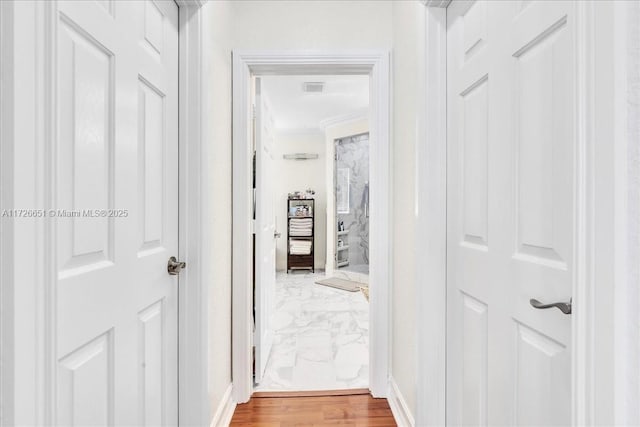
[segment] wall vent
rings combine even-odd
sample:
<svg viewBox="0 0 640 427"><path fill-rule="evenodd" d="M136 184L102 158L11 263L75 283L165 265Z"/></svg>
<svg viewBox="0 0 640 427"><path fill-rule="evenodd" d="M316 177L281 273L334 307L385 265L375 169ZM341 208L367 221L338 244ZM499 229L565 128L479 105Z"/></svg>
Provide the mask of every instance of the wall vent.
<svg viewBox="0 0 640 427"><path fill-rule="evenodd" d="M325 83L323 82L304 82L303 85L303 92L314 93L319 93L323 92L324 87Z"/></svg>

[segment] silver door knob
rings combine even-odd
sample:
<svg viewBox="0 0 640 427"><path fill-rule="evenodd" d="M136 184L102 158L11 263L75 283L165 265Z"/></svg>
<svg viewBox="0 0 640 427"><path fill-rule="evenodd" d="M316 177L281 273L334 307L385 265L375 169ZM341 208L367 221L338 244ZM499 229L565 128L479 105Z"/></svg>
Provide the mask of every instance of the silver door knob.
<svg viewBox="0 0 640 427"><path fill-rule="evenodd" d="M279 238L281 237L281 233L279 232L274 232L274 238Z"/></svg>
<svg viewBox="0 0 640 427"><path fill-rule="evenodd" d="M557 308L565 314L571 314L572 310L572 299L568 302L559 302L544 304L536 299L530 299L530 303L533 308L540 309Z"/></svg>
<svg viewBox="0 0 640 427"><path fill-rule="evenodd" d="M178 275L182 269L186 267L186 263L177 261L176 257L173 256L169 258L167 266L167 270L169 275Z"/></svg>

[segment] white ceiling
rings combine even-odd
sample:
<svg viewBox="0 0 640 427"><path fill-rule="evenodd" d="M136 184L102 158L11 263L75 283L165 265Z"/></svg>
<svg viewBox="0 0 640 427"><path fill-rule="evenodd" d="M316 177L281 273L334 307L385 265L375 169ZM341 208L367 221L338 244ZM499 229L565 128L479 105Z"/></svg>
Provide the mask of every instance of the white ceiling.
<svg viewBox="0 0 640 427"><path fill-rule="evenodd" d="M365 116L369 103L369 77L365 75L353 75L333 76L329 75L315 76L262 76L262 89L270 104L274 115L275 129L279 131L308 131L321 129L325 121L343 117L353 117L359 115ZM302 90L303 82L325 82L324 91L320 93L307 93Z"/></svg>

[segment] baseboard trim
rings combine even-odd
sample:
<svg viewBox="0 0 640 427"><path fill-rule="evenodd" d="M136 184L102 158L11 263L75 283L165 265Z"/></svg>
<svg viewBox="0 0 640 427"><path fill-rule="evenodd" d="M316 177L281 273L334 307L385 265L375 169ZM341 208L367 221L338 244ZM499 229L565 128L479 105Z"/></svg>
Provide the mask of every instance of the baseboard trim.
<svg viewBox="0 0 640 427"><path fill-rule="evenodd" d="M387 399L393 415L399 427L415 427L415 420L409 409L407 404L392 376L389 380Z"/></svg>
<svg viewBox="0 0 640 427"><path fill-rule="evenodd" d="M229 426L234 413L236 407L236 403L233 399L232 394L232 384L229 385L222 398L220 403L217 408L213 417L210 427L227 427Z"/></svg>

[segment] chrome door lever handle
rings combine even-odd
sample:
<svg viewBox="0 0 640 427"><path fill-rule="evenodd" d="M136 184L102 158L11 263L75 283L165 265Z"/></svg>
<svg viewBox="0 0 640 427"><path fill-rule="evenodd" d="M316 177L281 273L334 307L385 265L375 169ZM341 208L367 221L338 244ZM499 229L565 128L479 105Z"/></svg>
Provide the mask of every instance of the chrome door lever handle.
<svg viewBox="0 0 640 427"><path fill-rule="evenodd" d="M572 314L572 298L569 303L564 302L560 302L545 304L542 303L536 299L530 299L530 305L536 309L540 309L557 308L565 314Z"/></svg>
<svg viewBox="0 0 640 427"><path fill-rule="evenodd" d="M274 238L279 238L281 237L281 233L279 232L274 232Z"/></svg>
<svg viewBox="0 0 640 427"><path fill-rule="evenodd" d="M169 275L178 275L182 269L186 267L186 263L177 261L176 257L173 256L169 258L167 266L167 270Z"/></svg>

